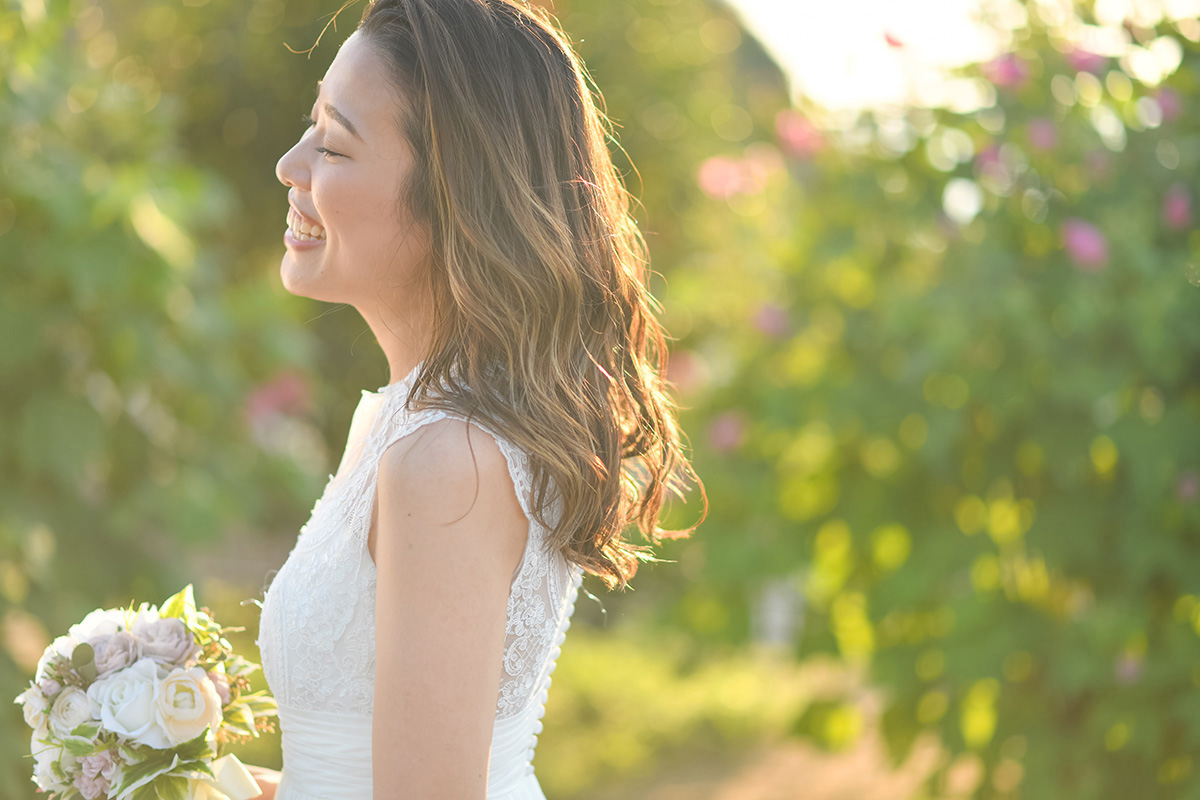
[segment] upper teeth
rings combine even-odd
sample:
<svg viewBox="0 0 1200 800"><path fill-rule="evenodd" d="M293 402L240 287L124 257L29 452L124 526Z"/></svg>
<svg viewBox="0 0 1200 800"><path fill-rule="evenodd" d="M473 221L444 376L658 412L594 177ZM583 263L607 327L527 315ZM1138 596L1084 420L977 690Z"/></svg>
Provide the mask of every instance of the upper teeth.
<svg viewBox="0 0 1200 800"><path fill-rule="evenodd" d="M293 209L289 205L288 218L288 225L296 239L303 241L319 239L325 239L326 235L323 227L314 223L310 223L304 219Z"/></svg>

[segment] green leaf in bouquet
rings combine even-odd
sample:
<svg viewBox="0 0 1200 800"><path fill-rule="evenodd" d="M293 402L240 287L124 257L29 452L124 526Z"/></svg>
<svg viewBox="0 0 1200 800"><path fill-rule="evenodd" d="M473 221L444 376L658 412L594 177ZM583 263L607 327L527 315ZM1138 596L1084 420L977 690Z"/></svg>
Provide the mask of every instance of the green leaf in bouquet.
<svg viewBox="0 0 1200 800"><path fill-rule="evenodd" d="M147 749L133 747L121 741L117 746L123 761L127 764L135 764L140 763L152 755L154 752Z"/></svg>
<svg viewBox="0 0 1200 800"><path fill-rule="evenodd" d="M181 763L173 770L167 774L195 778L197 773L210 777L215 777L210 764L207 760L196 760Z"/></svg>
<svg viewBox="0 0 1200 800"><path fill-rule="evenodd" d="M276 715L278 707L277 702L274 697L270 696L267 690L261 690L252 694L243 695L240 699L253 713L255 717L268 716Z"/></svg>
<svg viewBox="0 0 1200 800"><path fill-rule="evenodd" d="M124 780L115 793L114 800L124 800L130 797L137 798L138 794L135 790L147 787L158 776L175 768L180 761L179 756L170 751L154 753L139 763L128 767L124 771ZM151 787L151 800L153 800L153 791Z"/></svg>
<svg viewBox="0 0 1200 800"><path fill-rule="evenodd" d="M187 792L188 782L186 778L172 775L159 777L154 783L158 800L188 800Z"/></svg>
<svg viewBox="0 0 1200 800"><path fill-rule="evenodd" d="M254 716L250 708L241 702L231 704L225 709L224 716L225 724L245 735L258 736L257 730L254 725Z"/></svg>
<svg viewBox="0 0 1200 800"><path fill-rule="evenodd" d="M98 672L95 665L95 655L94 648L86 642L76 646L72 652L71 661L73 670L86 681L90 682L95 681L98 676Z"/></svg>
<svg viewBox="0 0 1200 800"><path fill-rule="evenodd" d="M226 672L229 677L234 678L244 675L251 674L260 669L259 665L251 662L240 656L234 656L226 662Z"/></svg>
<svg viewBox="0 0 1200 800"><path fill-rule="evenodd" d="M178 746L171 751L181 759L188 761L213 755L215 741L209 728L206 728L200 735Z"/></svg>
<svg viewBox="0 0 1200 800"><path fill-rule="evenodd" d="M83 737L72 735L62 738L63 744L70 755L80 758L94 754L97 750L96 743L93 737Z"/></svg>
<svg viewBox="0 0 1200 800"><path fill-rule="evenodd" d="M76 727L71 733L71 737L80 737L94 740L99 734L100 726L98 722L85 722Z"/></svg>
<svg viewBox="0 0 1200 800"><path fill-rule="evenodd" d="M165 602L160 610L160 616L167 617L175 617L188 622L196 615L196 608L192 584L188 584L185 588L171 597Z"/></svg>

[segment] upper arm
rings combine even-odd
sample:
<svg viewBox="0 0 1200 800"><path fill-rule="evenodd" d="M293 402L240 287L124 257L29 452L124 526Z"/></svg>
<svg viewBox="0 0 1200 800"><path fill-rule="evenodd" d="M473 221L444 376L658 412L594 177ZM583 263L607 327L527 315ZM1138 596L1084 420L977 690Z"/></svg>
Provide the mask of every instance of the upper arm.
<svg viewBox="0 0 1200 800"><path fill-rule="evenodd" d="M512 576L524 552L529 524L517 500L505 458L490 435L460 420L446 419L429 424L386 450L378 471L376 539L376 652L373 733L374 796L481 800L486 794L489 751L502 668L507 602Z"/></svg>

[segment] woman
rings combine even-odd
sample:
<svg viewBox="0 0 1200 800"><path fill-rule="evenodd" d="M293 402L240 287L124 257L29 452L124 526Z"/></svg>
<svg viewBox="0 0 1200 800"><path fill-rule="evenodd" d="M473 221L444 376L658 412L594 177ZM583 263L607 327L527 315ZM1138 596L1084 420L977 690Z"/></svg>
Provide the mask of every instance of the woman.
<svg viewBox="0 0 1200 800"><path fill-rule="evenodd" d="M353 306L363 315L387 356L393 382L361 397L341 463L264 600L259 639L265 676L278 701L284 754L284 772L253 769L265 795L283 800L382 798L544 798L531 764L550 679L585 570L622 589L651 550L621 538L631 521L655 544L664 496L693 480L664 386L665 341L644 283L645 251L606 147L606 127L585 84L583 66L543 12L505 0L379 0L369 5L320 82L308 129L276 166L290 203L281 274L289 292Z"/></svg>

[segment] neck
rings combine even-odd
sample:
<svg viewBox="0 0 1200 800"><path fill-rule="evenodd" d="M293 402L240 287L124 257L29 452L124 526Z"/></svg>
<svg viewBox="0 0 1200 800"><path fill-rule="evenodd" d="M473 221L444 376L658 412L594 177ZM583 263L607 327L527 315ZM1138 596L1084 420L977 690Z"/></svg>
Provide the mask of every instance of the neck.
<svg viewBox="0 0 1200 800"><path fill-rule="evenodd" d="M373 309L358 309L372 331L388 362L390 374L389 384L398 382L410 373L424 358L428 348L429 334L426 314L385 314Z"/></svg>

